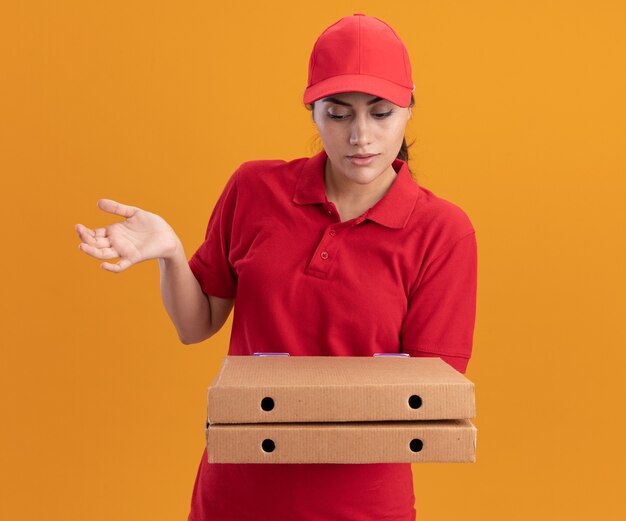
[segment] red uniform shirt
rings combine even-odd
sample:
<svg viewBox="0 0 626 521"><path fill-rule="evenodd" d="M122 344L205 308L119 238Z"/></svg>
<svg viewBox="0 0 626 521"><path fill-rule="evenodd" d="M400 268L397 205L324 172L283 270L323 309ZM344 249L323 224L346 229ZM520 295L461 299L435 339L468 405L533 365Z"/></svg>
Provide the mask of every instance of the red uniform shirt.
<svg viewBox="0 0 626 521"><path fill-rule="evenodd" d="M229 355L251 355L255 352L288 352L293 356L370 356L378 352L406 352L414 356L437 356L464 373L472 350L476 300L477 253L474 228L464 211L414 182L405 162L396 158L392 165L398 175L384 196L362 215L341 223L335 205L326 198L324 183L325 150L312 157L288 161L264 160L244 162L230 177L209 218L205 240L188 262L206 295L235 299ZM331 520L369 521L379 520L410 521L415 518L411 464L324 465L320 464L207 464L206 449L202 456L192 496L190 521Z"/></svg>

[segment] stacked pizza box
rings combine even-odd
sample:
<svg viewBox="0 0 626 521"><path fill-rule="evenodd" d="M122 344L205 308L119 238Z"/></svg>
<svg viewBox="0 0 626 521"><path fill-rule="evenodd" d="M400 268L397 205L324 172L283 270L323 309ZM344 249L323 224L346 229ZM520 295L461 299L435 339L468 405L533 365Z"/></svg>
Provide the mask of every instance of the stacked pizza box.
<svg viewBox="0 0 626 521"><path fill-rule="evenodd" d="M470 421L475 415L474 384L440 358L376 355L370 357L310 356L285 356L278 353L258 353L259 356L225 356L219 372L208 391L206 437L208 461L212 463L332 463L475 462L477 429Z"/></svg>

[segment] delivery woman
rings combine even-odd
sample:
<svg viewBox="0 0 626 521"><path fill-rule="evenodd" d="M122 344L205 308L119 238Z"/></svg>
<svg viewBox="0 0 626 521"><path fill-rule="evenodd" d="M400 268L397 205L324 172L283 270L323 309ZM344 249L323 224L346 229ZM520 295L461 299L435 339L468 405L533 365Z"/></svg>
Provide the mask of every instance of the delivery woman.
<svg viewBox="0 0 626 521"><path fill-rule="evenodd" d="M204 240L188 261L179 237L161 217L141 209L101 198L99 208L125 220L96 230L76 224L83 252L103 260L121 259L116 263L103 262L102 268L119 273L135 263L156 257L160 265L162 300L183 344L203 342L220 329L234 306L229 355L251 355L255 352L288 352L293 356L370 356L378 352L404 352L414 356L439 357L463 373L471 354L475 312L477 263L475 231L464 211L417 184L410 174L404 133L414 100L409 57L403 44L391 27L377 18L356 14L339 19L318 37L310 57L308 81L303 100L319 132L324 149L312 157L289 160L256 160L243 162L229 178L209 218ZM201 458L191 500L190 521L328 520L373 521L409 521L415 519L411 464L208 464L206 449Z"/></svg>

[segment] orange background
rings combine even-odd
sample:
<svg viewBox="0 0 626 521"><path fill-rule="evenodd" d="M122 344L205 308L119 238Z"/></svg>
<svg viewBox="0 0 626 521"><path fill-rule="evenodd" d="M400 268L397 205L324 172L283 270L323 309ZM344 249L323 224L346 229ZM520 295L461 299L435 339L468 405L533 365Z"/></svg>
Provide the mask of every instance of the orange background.
<svg viewBox="0 0 626 521"><path fill-rule="evenodd" d="M408 130L412 168L426 188L464 208L476 226L479 249L479 287L474 352L466 376L476 383L477 464L414 465L418 520L623 519L624 447L621 433L625 352L624 195L626 168L625 4L617 1L318 1L306 8L295 3L79 1L36 2L5 0L0 8L0 163L2 194L2 347L0 367L0 518L10 520L185 520L204 440L206 391L226 353L232 317L220 333L200 345L182 346L162 305L157 261L144 262L118 275L98 269L99 261L79 251L74 223L100 227L116 220L96 208L97 198L108 197L158 213L175 228L190 256L201 243L209 214L229 175L243 160L304 157L320 150L315 128L302 102L310 50L320 31L341 17L358 11L389 21L407 45L414 69L416 104Z"/></svg>

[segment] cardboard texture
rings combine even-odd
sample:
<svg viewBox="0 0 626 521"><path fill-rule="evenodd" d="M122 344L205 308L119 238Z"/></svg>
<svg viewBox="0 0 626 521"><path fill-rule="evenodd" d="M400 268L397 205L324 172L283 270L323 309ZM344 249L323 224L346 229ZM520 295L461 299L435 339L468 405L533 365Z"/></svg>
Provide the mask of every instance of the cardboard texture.
<svg viewBox="0 0 626 521"><path fill-rule="evenodd" d="M466 377L439 358L303 356L292 357L276 356L263 357L243 356L227 356L208 393L207 420L211 423L308 422L467 419L475 417L474 386Z"/></svg>
<svg viewBox="0 0 626 521"><path fill-rule="evenodd" d="M253 424L210 424L207 430L208 461L212 463L340 463L461 462L466 463L475 462L476 429L469 420L446 420L440 421L400 422L309 423Z"/></svg>
<svg viewBox="0 0 626 521"><path fill-rule="evenodd" d="M304 356L226 356L219 372L208 391L206 437L208 461L212 463L328 463L475 462L476 428L468 419L475 417L474 384L440 358Z"/></svg>

